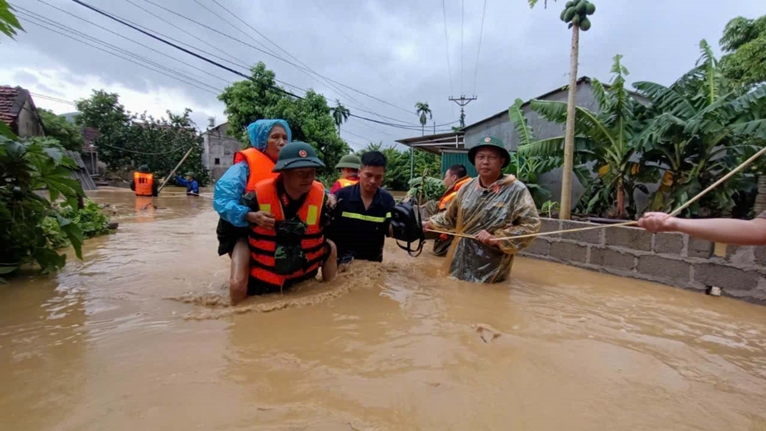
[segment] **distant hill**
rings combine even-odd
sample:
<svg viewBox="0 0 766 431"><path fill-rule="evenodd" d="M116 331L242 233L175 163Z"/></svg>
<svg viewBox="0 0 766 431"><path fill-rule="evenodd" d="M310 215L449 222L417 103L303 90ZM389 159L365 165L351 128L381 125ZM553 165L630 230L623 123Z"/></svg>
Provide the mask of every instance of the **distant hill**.
<svg viewBox="0 0 766 431"><path fill-rule="evenodd" d="M72 112L68 113L62 114L60 116L64 117L68 123L69 122L75 125L75 118L81 113L77 112Z"/></svg>

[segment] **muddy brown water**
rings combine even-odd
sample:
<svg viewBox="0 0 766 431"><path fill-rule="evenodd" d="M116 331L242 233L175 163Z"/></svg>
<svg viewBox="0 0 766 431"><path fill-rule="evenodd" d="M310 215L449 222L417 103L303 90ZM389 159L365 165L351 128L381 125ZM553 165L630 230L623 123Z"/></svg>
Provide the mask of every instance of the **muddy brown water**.
<svg viewBox="0 0 766 431"><path fill-rule="evenodd" d="M87 241L83 261L72 260L60 274L48 277L26 275L0 288L0 429L5 430L686 430L766 430L766 307L523 258L516 261L512 281L498 285L471 285L442 277L442 260L425 254L413 259L389 243L383 264L360 262L332 283L311 282L287 294L251 299L233 308L226 304L227 257L217 257L214 229L217 219L209 198L187 198L172 188L162 198L136 200L127 190L100 190L91 196L99 202L113 204L119 233ZM151 200L158 208L142 209Z"/></svg>

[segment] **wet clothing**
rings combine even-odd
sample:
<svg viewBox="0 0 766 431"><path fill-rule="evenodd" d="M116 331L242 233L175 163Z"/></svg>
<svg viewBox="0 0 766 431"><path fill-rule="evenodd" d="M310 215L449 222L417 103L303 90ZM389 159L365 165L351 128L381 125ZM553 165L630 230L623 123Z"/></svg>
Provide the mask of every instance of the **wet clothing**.
<svg viewBox="0 0 766 431"><path fill-rule="evenodd" d="M175 178L176 182L181 186L186 188L186 194L188 195L199 196L199 191L198 182L193 178L189 181L178 175L176 175Z"/></svg>
<svg viewBox="0 0 766 431"><path fill-rule="evenodd" d="M130 189L134 191L136 196L158 196L158 186L154 179L153 174L146 172L142 172L134 172L133 179L130 183Z"/></svg>
<svg viewBox="0 0 766 431"><path fill-rule="evenodd" d="M445 211L433 216L430 220L434 229L474 235L484 230L497 237L505 237L535 233L540 230L541 224L535 204L526 186L512 175L505 175L487 187L482 186L479 178L473 179L461 187L452 203ZM492 245L485 245L477 240L453 237L457 242L450 268L450 275L465 281L484 283L493 283L505 280L510 273L515 254L530 245L534 238L528 238L504 240Z"/></svg>
<svg viewBox="0 0 766 431"><path fill-rule="evenodd" d="M275 228L268 229L252 224L250 227L248 244L251 252L249 285L256 291L268 291L283 288L287 281L302 280L310 274L316 274L327 255L327 245L322 231L327 217L322 217L327 196L322 183L314 182L311 190L295 201L288 196L279 177L276 179L263 181L257 184L254 193L247 193L252 209L272 213L275 219Z"/></svg>
<svg viewBox="0 0 766 431"><path fill-rule="evenodd" d="M388 233L391 220L391 212L395 206L395 200L389 192L382 189L378 189L369 207L365 209L361 194L360 183L355 185L342 188L335 193L342 210L340 216L332 222L327 231L327 236L336 244L339 260L351 254L354 259L382 262L385 238Z"/></svg>
<svg viewBox="0 0 766 431"><path fill-rule="evenodd" d="M334 183L331 188L330 191L331 194L335 194L339 190L344 187L345 187L357 184L359 181L359 176L355 175L348 178L341 178Z"/></svg>
<svg viewBox="0 0 766 431"><path fill-rule="evenodd" d="M234 154L234 163L215 184L213 206L220 217L216 230L219 243L218 248L218 254L222 255L230 253L237 241L248 237L248 223L245 218L250 209L242 202L242 198L246 191L253 191L256 183L261 180L276 177L276 173L271 172L275 164L263 152L266 148L269 134L274 125L280 125L285 128L289 142L291 138L291 131L285 120L257 120L248 127L248 132L252 147Z"/></svg>
<svg viewBox="0 0 766 431"><path fill-rule="evenodd" d="M282 208L283 214L286 219L291 219L297 215L299 210L305 201L306 195L297 200L293 200L287 195L281 182L277 181L277 194L282 201ZM256 279L250 275L248 282L248 295L261 295L267 293L280 292L279 286ZM254 191L243 197L242 203L248 206L248 211L258 211L260 208ZM302 276L285 281L282 287L283 290L302 281L316 277L318 270L315 270ZM326 226L328 221L328 216L325 210L320 213L320 226ZM249 238L251 229L248 227L243 228L238 228L245 230L245 238ZM327 195L326 193L322 204L322 208L327 208ZM219 246L219 255L222 255L221 250L221 246ZM325 254L329 254L329 249L325 249ZM219 222L218 234L221 226ZM219 242L221 237L219 233ZM236 242L236 238L232 247Z"/></svg>

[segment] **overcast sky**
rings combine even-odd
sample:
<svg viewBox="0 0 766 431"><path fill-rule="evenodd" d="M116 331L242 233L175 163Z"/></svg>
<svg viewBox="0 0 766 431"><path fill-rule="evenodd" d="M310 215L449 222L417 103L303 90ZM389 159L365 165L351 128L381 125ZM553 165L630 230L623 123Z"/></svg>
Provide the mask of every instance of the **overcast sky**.
<svg viewBox="0 0 766 431"><path fill-rule="evenodd" d="M526 0L487 0L483 16L484 0L444 0L445 10L441 0L278 0L82 0L88 4L162 34L218 57L212 59L240 71L261 59L284 82L303 89L312 88L324 94L332 105L337 98L355 114L388 122L378 114L409 124L419 124L413 105L419 101L429 102L434 117L429 126L457 121L460 109L447 99L461 94L479 96L466 107L467 125L506 109L518 97L526 100L567 84L571 33L558 18L564 1L530 10ZM212 115L217 125L225 121L224 106L215 97L228 83L242 78L165 45L68 0L11 0L26 31L13 40L0 37L0 84L25 87L37 95L70 101L88 97L93 88L119 93L126 109L158 115L190 107L198 127L204 128ZM596 0L597 9L591 30L581 34L579 73L607 81L613 56L619 53L630 72L628 82L647 80L668 84L693 66L699 55L698 41L705 38L719 54L718 41L725 24L737 15L752 18L766 14L766 1L747 0L717 1L681 0ZM420 131L405 130L355 119L342 126L344 140L357 149L372 141L393 144L396 139L420 135ZM43 28L36 19L50 20L44 25L69 36L74 30L88 37L130 52L122 56L141 56L132 63ZM61 113L74 111L73 105L35 96L36 105ZM176 12L225 34L219 34L172 13ZM150 61L163 68L162 73L143 67ZM227 9L262 34L258 34L231 15ZM284 61L252 48L270 51ZM331 88L324 77L340 83ZM299 62L314 72L298 70Z"/></svg>

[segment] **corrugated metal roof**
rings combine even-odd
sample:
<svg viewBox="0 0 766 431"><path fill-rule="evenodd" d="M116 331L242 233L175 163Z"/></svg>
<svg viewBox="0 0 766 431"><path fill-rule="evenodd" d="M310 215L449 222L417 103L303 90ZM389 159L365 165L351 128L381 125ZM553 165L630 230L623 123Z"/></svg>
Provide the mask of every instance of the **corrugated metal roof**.
<svg viewBox="0 0 766 431"><path fill-rule="evenodd" d="M65 150L64 152L66 156L74 160L78 167L78 170L73 170L70 177L80 182L82 186L83 190L97 190L97 186L91 177L79 153L73 151Z"/></svg>

